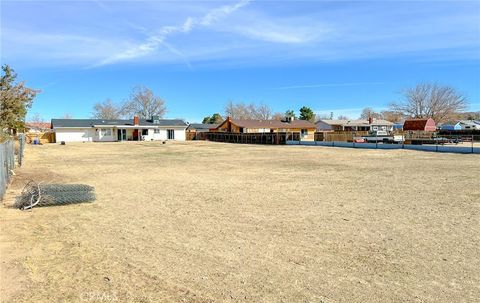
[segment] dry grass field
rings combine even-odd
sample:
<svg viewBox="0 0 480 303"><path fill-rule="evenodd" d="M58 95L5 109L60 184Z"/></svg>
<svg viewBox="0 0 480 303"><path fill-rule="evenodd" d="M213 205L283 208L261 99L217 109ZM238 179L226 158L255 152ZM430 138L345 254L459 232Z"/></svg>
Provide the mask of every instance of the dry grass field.
<svg viewBox="0 0 480 303"><path fill-rule="evenodd" d="M106 143L28 146L25 166L19 169L0 210L1 224L1 302L478 302L480 292L480 155L442 154L401 150L388 151L314 147L239 145L203 142L169 143L142 142L138 143ZM10 206L28 179L52 182L85 183L96 187L98 199L95 203L39 208L24 212Z"/></svg>

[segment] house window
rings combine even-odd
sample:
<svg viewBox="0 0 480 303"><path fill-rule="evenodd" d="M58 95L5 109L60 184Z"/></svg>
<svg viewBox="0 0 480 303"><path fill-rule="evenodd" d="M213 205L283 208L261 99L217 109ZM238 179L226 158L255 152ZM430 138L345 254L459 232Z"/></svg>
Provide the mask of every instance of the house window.
<svg viewBox="0 0 480 303"><path fill-rule="evenodd" d="M306 129L301 129L301 133L302 137L306 136L308 134L308 130Z"/></svg>
<svg viewBox="0 0 480 303"><path fill-rule="evenodd" d="M107 136L112 136L112 130L110 129L101 129L101 135L102 137Z"/></svg>
<svg viewBox="0 0 480 303"><path fill-rule="evenodd" d="M154 134L160 134L160 129L154 129Z"/></svg>
<svg viewBox="0 0 480 303"><path fill-rule="evenodd" d="M148 134L148 129L142 129L142 134L143 136L147 136Z"/></svg>
<svg viewBox="0 0 480 303"><path fill-rule="evenodd" d="M167 129L167 139L172 140L174 140L175 139L174 134L174 130L172 129Z"/></svg>

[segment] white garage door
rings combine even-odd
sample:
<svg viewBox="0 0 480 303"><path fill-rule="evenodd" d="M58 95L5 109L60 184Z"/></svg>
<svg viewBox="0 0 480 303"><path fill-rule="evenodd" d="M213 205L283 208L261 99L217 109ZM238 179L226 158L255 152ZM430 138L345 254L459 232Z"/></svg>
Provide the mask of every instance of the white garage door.
<svg viewBox="0 0 480 303"><path fill-rule="evenodd" d="M67 130L56 130L56 142L62 142L60 141L71 142L85 142L92 141L93 131L90 129L71 129Z"/></svg>

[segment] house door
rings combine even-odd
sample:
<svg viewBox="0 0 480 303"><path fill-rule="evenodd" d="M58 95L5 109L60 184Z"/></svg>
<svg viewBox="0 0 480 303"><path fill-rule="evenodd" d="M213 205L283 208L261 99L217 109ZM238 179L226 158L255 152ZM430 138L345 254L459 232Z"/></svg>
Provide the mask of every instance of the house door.
<svg viewBox="0 0 480 303"><path fill-rule="evenodd" d="M126 129L118 129L117 132L117 137L118 141L126 141L127 139Z"/></svg>
<svg viewBox="0 0 480 303"><path fill-rule="evenodd" d="M174 137L174 130L172 129L168 129L167 132L167 139L172 140L176 139Z"/></svg>
<svg viewBox="0 0 480 303"><path fill-rule="evenodd" d="M138 141L139 139L139 130L137 129L136 128L133 132L133 139L134 141Z"/></svg>

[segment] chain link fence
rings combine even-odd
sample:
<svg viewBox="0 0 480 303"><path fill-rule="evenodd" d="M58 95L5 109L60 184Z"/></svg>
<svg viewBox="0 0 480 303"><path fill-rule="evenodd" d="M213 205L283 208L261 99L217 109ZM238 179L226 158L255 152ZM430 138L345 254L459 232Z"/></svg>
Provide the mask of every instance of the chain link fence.
<svg viewBox="0 0 480 303"><path fill-rule="evenodd" d="M19 167L20 166L22 166L24 154L24 151L26 142L26 138L25 134L20 134L18 139L19 143L18 160Z"/></svg>
<svg viewBox="0 0 480 303"><path fill-rule="evenodd" d="M429 137L423 136L404 136L404 140L399 141L385 140L381 137L374 137L369 140L362 140L358 141L354 135L350 140L336 141L328 141L324 139L321 141L287 141L287 145L307 145L337 147L376 149L405 149L438 152L480 154L480 135L450 135L438 134L432 133Z"/></svg>
<svg viewBox="0 0 480 303"><path fill-rule="evenodd" d="M4 142L0 143L0 201L4 197L7 187L11 180L15 166L15 139L11 139ZM22 133L18 138L19 146L17 154L17 159L18 167L22 165L25 146L25 137Z"/></svg>

